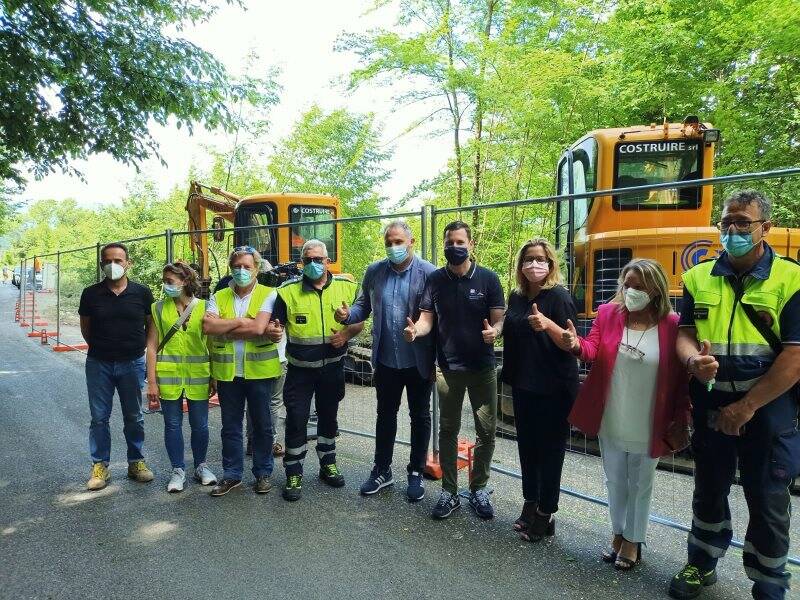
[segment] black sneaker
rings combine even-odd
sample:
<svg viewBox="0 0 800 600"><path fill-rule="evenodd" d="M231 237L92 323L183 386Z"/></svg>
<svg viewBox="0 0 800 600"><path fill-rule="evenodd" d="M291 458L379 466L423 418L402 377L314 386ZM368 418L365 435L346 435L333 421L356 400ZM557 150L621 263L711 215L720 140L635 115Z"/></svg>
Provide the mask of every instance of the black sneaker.
<svg viewBox="0 0 800 600"><path fill-rule="evenodd" d="M242 484L240 480L224 479L211 489L210 495L215 497L222 496L226 494L233 489L238 487Z"/></svg>
<svg viewBox="0 0 800 600"><path fill-rule="evenodd" d="M333 464L323 465L320 466L320 477L322 481L331 486L337 488L345 486L345 481L343 476L338 469L337 465L334 462Z"/></svg>
<svg viewBox="0 0 800 600"><path fill-rule="evenodd" d="M261 494L265 494L269 492L272 488L272 484L269 476L264 475L257 478L254 485L254 492Z"/></svg>
<svg viewBox="0 0 800 600"><path fill-rule="evenodd" d="M282 497L288 501L296 501L300 499L302 495L302 488L301 484L302 480L302 475L289 475L282 492Z"/></svg>
<svg viewBox="0 0 800 600"><path fill-rule="evenodd" d="M360 487L360 493L363 495L372 495L384 488L393 485L394 482L391 467L381 472L379 472L377 467L373 467L369 477Z"/></svg>
<svg viewBox="0 0 800 600"><path fill-rule="evenodd" d="M434 519L447 519L453 512L461 507L459 496L443 490L436 505L433 510L432 515Z"/></svg>
<svg viewBox="0 0 800 600"><path fill-rule="evenodd" d="M490 501L488 492L483 488L470 493L469 502L470 506L474 509L477 515L482 519L491 519L494 515L494 511Z"/></svg>
<svg viewBox="0 0 800 600"><path fill-rule="evenodd" d="M703 588L714 584L717 580L716 569L704 572L697 567L691 564L686 564L682 570L673 577L669 587L669 595L674 598L681 600L696 598L702 592Z"/></svg>
<svg viewBox="0 0 800 600"><path fill-rule="evenodd" d="M416 502L424 498L425 492L423 478L421 473L414 471L408 474L407 497L410 502Z"/></svg>

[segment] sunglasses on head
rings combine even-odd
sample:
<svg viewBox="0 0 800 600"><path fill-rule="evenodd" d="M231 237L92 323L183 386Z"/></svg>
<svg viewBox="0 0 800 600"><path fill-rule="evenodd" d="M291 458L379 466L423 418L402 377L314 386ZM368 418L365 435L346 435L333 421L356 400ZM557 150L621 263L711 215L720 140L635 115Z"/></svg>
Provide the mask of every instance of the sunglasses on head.
<svg viewBox="0 0 800 600"><path fill-rule="evenodd" d="M233 250L234 253L246 253L252 255L254 255L256 251L252 246L246 245L248 246L243 246L235 247Z"/></svg>
<svg viewBox="0 0 800 600"><path fill-rule="evenodd" d="M309 263L314 262L318 264L323 264L326 259L326 257L303 257L302 260L303 264L306 265L311 264Z"/></svg>

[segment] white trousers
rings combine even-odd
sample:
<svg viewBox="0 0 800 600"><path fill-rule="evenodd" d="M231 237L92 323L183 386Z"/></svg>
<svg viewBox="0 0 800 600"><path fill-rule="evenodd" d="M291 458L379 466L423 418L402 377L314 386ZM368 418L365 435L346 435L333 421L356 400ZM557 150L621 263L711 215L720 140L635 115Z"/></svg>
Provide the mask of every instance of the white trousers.
<svg viewBox="0 0 800 600"><path fill-rule="evenodd" d="M637 453L627 452L611 439L602 437L600 444L606 486L608 491L609 511L612 530L615 535L622 535L627 541L645 543L652 492L658 459L651 458L648 453Z"/></svg>

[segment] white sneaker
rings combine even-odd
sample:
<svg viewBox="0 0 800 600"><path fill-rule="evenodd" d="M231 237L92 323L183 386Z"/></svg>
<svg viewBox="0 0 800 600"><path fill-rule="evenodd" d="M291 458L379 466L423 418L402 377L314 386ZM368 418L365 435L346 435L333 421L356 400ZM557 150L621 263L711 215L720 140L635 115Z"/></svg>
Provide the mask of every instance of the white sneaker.
<svg viewBox="0 0 800 600"><path fill-rule="evenodd" d="M217 479L205 462L199 465L195 470L195 479L200 482L204 486L213 485L217 483Z"/></svg>
<svg viewBox="0 0 800 600"><path fill-rule="evenodd" d="M186 479L185 473L184 469L178 468L174 468L169 482L167 486L167 491L171 493L183 491L185 485Z"/></svg>

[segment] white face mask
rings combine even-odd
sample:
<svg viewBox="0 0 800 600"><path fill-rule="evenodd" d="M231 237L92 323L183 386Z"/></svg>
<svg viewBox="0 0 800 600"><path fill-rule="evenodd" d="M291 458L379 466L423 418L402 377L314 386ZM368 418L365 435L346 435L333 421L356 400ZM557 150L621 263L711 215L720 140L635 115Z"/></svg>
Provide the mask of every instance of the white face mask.
<svg viewBox="0 0 800 600"><path fill-rule="evenodd" d="M106 277L112 281L116 281L122 278L125 273L125 269L121 265L114 263L109 263L103 266L103 271Z"/></svg>
<svg viewBox="0 0 800 600"><path fill-rule="evenodd" d="M631 288L624 288L624 300L626 308L631 312L634 312L642 310L647 307L651 300L649 294L644 291Z"/></svg>

